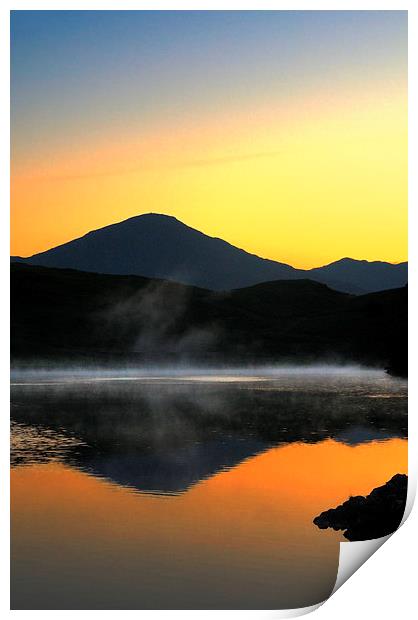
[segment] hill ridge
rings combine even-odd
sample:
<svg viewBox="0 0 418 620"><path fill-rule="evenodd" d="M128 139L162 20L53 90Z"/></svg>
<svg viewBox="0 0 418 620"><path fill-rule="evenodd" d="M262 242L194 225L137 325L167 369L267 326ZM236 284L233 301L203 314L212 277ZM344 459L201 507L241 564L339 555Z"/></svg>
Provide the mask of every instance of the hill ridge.
<svg viewBox="0 0 418 620"><path fill-rule="evenodd" d="M389 366L396 372L405 374L407 355L407 287L358 296L338 292L323 284L307 280L271 282L225 292L217 292L167 281L157 280L136 276L120 276L16 264L11 266L12 358L68 356L83 359L119 359L123 362L132 356L144 359L190 359L211 360L215 363L245 363L263 360L302 363L337 361Z"/></svg>

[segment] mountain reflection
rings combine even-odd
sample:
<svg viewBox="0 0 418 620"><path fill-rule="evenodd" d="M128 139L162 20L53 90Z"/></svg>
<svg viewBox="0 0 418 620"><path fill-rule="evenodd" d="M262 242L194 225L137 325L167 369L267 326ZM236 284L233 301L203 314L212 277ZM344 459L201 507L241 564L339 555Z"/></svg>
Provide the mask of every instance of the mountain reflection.
<svg viewBox="0 0 418 620"><path fill-rule="evenodd" d="M208 380L184 381L178 378L169 382L136 381L72 382L53 384L21 384L12 386L12 466L21 466L58 460L65 462L96 477L105 478L117 484L143 493L178 494L185 492L193 485L274 446L296 442L316 443L330 438L353 446L366 442L407 437L406 383L386 377L365 375L361 377L316 376L308 378L283 377L241 382Z"/></svg>

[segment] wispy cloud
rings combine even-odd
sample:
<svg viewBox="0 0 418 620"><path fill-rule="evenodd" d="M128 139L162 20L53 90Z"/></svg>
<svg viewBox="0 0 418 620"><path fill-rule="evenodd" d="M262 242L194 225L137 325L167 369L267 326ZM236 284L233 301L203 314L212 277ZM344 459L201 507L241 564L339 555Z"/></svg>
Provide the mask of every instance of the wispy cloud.
<svg viewBox="0 0 418 620"><path fill-rule="evenodd" d="M113 177L133 175L154 170L179 170L189 168L198 168L212 166L220 166L226 164L235 164L252 160L272 158L280 156L282 152L278 150L272 151L249 153L237 154L215 157L210 157L198 159L190 159L164 163L160 161L144 162L134 166L115 168L108 170L81 173L67 174L56 174L46 175L50 178L56 180L71 180L93 178Z"/></svg>

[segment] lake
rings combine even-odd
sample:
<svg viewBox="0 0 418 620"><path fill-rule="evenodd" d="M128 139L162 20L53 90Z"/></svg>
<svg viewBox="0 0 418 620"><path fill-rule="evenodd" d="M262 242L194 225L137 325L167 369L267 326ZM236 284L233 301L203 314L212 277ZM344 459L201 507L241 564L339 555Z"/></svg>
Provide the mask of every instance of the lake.
<svg viewBox="0 0 418 620"><path fill-rule="evenodd" d="M85 369L29 370L12 372L11 577L12 609L273 609L309 606L324 600L332 592L338 568L340 532L319 530L312 521L315 516L355 495L366 494L398 473L407 473L407 382L375 370L324 367L320 368L199 369L97 370Z"/></svg>

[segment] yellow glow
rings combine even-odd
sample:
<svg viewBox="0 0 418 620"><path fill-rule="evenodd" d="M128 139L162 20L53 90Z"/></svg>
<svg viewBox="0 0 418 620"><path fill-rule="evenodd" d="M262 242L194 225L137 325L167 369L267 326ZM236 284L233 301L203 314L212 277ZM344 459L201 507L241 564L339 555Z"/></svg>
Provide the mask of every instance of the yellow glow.
<svg viewBox="0 0 418 620"><path fill-rule="evenodd" d="M141 213L156 212L174 215L187 224L213 236L218 236L251 252L300 267L313 267L347 256L364 259L397 262L407 259L407 128L406 95L398 85L373 86L370 94L359 89L338 95L326 92L307 98L230 114L192 121L186 126L169 126L117 137L111 133L92 143L80 144L69 151L64 148L35 159L14 163L12 178L12 253L26 256L49 248L103 226Z"/></svg>

